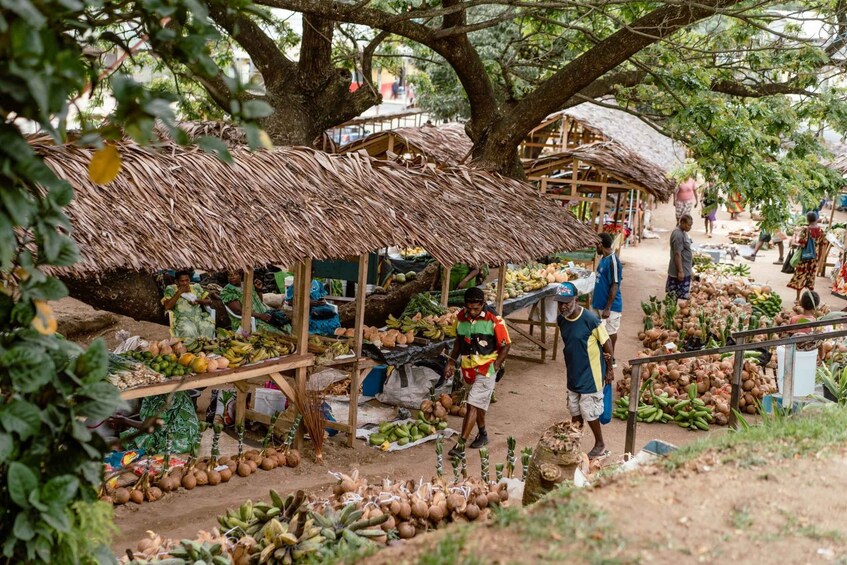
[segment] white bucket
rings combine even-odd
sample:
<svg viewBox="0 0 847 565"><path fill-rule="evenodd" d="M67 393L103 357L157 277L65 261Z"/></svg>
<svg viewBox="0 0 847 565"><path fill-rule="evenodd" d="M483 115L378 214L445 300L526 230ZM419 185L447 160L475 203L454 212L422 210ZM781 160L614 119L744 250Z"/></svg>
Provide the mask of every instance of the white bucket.
<svg viewBox="0 0 847 565"><path fill-rule="evenodd" d="M272 416L275 411L284 412L286 408L286 397L281 391L267 388L256 388L254 396L254 410L265 415Z"/></svg>
<svg viewBox="0 0 847 565"><path fill-rule="evenodd" d="M799 397L811 395L815 393L815 382L818 351L817 349L809 351L795 350L793 384L793 393L795 397ZM786 366L785 357L786 353L785 346L777 346L777 378L779 390L784 394L783 383L785 364Z"/></svg>

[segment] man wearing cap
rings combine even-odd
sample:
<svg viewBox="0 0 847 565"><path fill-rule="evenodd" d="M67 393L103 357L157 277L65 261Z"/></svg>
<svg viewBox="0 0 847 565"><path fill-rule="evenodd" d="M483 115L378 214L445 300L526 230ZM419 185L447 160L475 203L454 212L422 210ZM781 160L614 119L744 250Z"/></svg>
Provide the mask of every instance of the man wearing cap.
<svg viewBox="0 0 847 565"><path fill-rule="evenodd" d="M592 297L592 312L598 316L603 322L607 333L611 340L611 346L613 354L622 316L622 298L620 288L622 277L622 263L612 249L613 239L610 233L600 233L601 242L597 249L598 254L602 256L597 269L597 278ZM615 366L614 357L611 363Z"/></svg>
<svg viewBox="0 0 847 565"><path fill-rule="evenodd" d="M564 344L563 355L567 372L568 406L573 421L581 426L586 421L594 434L595 443L588 455L591 460L603 456L606 452L599 417L603 414L604 404L603 385L614 381L611 341L603 323L596 315L577 304L577 289L571 282L565 282L558 286L554 299L558 302L559 315L557 321Z"/></svg>
<svg viewBox="0 0 847 565"><path fill-rule="evenodd" d="M449 453L450 457L458 456L465 450L465 444L476 425L478 429L478 435L471 444L471 448L479 448L489 443L485 423L485 418L495 386L496 376L507 356L511 343L504 320L491 309L486 307L484 292L479 286L466 290L464 297L465 307L458 313L455 327L456 337L448 362L445 373L448 377L453 375L457 359L461 356L461 372L463 379L470 387L466 400L467 408L460 437L456 445Z"/></svg>

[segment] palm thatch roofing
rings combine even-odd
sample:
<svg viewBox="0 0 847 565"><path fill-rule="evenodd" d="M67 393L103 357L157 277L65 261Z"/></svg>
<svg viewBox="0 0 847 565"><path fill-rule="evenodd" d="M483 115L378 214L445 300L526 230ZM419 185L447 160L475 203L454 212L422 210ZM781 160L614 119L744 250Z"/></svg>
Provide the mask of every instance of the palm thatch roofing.
<svg viewBox="0 0 847 565"><path fill-rule="evenodd" d="M418 128L409 127L377 132L338 148L339 153L346 153L365 150L370 156L384 159L390 159L407 154L423 156L428 162L441 166L451 167L461 165L469 156L474 144L465 132L464 125L457 123L452 123L437 126L427 125Z"/></svg>
<svg viewBox="0 0 847 565"><path fill-rule="evenodd" d="M75 198L66 209L82 259L65 272L82 276L124 267L144 271L183 266L219 270L269 264L291 264L302 259L346 258L389 246L422 246L442 263L492 264L528 261L552 252L594 246L596 236L566 211L545 199L527 183L464 167L440 171L374 159L360 153L333 155L298 146L255 152L233 148L231 166L196 148L162 144L155 151L126 141L117 145L123 164L119 177L104 187L91 181L87 169L94 150L73 145L54 146L44 137L29 140L51 169L75 188Z"/></svg>
<svg viewBox="0 0 847 565"><path fill-rule="evenodd" d="M532 161L524 163L524 170L530 179L547 176L557 171L570 172L574 159L578 160L581 164L602 168L626 188L636 188L654 196L660 202L667 202L675 190L675 183L666 176L659 167L638 157L635 153L615 142L597 142L566 151L548 155Z"/></svg>
<svg viewBox="0 0 847 565"><path fill-rule="evenodd" d="M685 159L684 147L656 130L639 118L625 111L586 102L550 115L536 130L543 128L556 121L568 117L591 129L595 130L608 140L616 141L640 157L652 163L666 173L682 165Z"/></svg>

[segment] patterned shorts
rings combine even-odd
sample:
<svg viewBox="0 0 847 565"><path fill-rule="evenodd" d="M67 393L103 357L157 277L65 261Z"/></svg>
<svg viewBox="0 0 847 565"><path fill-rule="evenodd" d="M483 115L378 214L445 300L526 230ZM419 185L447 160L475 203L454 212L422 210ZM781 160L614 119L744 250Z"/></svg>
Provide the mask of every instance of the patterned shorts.
<svg viewBox="0 0 847 565"><path fill-rule="evenodd" d="M677 299L686 300L690 297L691 276L686 276L681 282L675 277L668 276L666 284L666 293L671 294L672 293L676 295Z"/></svg>

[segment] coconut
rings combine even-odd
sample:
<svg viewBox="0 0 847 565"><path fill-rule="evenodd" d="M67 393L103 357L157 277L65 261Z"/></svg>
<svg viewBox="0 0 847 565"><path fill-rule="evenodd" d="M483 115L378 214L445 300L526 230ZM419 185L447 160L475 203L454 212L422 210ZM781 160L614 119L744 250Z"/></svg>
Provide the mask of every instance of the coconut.
<svg viewBox="0 0 847 565"><path fill-rule="evenodd" d="M129 500L136 504L142 504L144 501L144 495L141 490L133 489L129 494Z"/></svg>
<svg viewBox="0 0 847 565"><path fill-rule="evenodd" d="M269 457L266 457L262 459L260 466L262 470L268 471L274 469L277 465L276 460Z"/></svg>
<svg viewBox="0 0 847 565"><path fill-rule="evenodd" d="M198 461L195 466L195 470L203 471L207 470L207 462L203 461Z"/></svg>
<svg viewBox="0 0 847 565"><path fill-rule="evenodd" d="M122 487L117 489L116 489L112 495L112 499L114 503L119 505L127 503L130 499L130 493L128 489Z"/></svg>
<svg viewBox="0 0 847 565"><path fill-rule="evenodd" d="M452 407L453 403L452 397L448 394L444 393L439 396L439 401L443 406L444 408L448 410Z"/></svg>
<svg viewBox="0 0 847 565"><path fill-rule="evenodd" d="M388 520L387 520L380 525L380 526L382 530L387 532L391 530L395 529L396 523L395 519L393 516L389 516Z"/></svg>
<svg viewBox="0 0 847 565"><path fill-rule="evenodd" d="M258 469L258 462L255 460L251 459L246 462L251 468L251 472L256 472Z"/></svg>
<svg viewBox="0 0 847 565"><path fill-rule="evenodd" d="M507 501L509 496L508 491L507 485L504 483L499 484L498 493L500 502L504 502Z"/></svg>
<svg viewBox="0 0 847 565"><path fill-rule="evenodd" d="M450 494L447 498L447 507L450 512L457 510L462 507L465 502L464 496L458 494L454 494Z"/></svg>
<svg viewBox="0 0 847 565"><path fill-rule="evenodd" d="M243 462L237 465L237 474L242 477L246 477L250 475L253 471L251 466L247 462Z"/></svg>
<svg viewBox="0 0 847 565"><path fill-rule="evenodd" d="M232 471L231 469L227 467L227 468L221 470L220 472L220 476L221 482L225 483L229 481L231 479L232 475Z"/></svg>
<svg viewBox="0 0 847 565"><path fill-rule="evenodd" d="M205 473L207 473L208 485L213 486L220 484L221 480L221 473L214 470L210 470Z"/></svg>
<svg viewBox="0 0 847 565"><path fill-rule="evenodd" d="M188 474L182 478L181 483L182 487L188 490L194 489L197 485L197 481L194 475Z"/></svg>
<svg viewBox="0 0 847 565"><path fill-rule="evenodd" d="M350 478L346 478L341 481L340 486L343 493L347 493L352 492L356 489L355 484Z"/></svg>
<svg viewBox="0 0 847 565"><path fill-rule="evenodd" d="M404 501L400 503L400 510L398 514L399 518L403 520L407 520L411 518L412 511L411 507L409 503Z"/></svg>
<svg viewBox="0 0 847 565"><path fill-rule="evenodd" d="M412 513L415 517L420 518L427 518L429 510L427 506L422 500L416 499L412 504Z"/></svg>
<svg viewBox="0 0 847 565"><path fill-rule="evenodd" d="M150 487L146 493L147 500L151 501L155 501L161 499L163 495L162 490L157 487Z"/></svg>
<svg viewBox="0 0 847 565"><path fill-rule="evenodd" d="M163 476L156 482L156 486L164 492L168 492L172 490L171 483L171 479L167 476Z"/></svg>
<svg viewBox="0 0 847 565"><path fill-rule="evenodd" d="M492 507L495 506L499 505L500 501L500 495L496 492L491 491L493 492L490 492L486 495L488 499L488 506Z"/></svg>
<svg viewBox="0 0 847 565"><path fill-rule="evenodd" d="M443 420L447 417L448 413L447 409L439 403L435 405L434 414L436 419Z"/></svg>
<svg viewBox="0 0 847 565"><path fill-rule="evenodd" d="M409 539L413 538L416 534L416 530L414 526L408 522L404 522L399 525L398 529L399 537L402 539Z"/></svg>
<svg viewBox="0 0 847 565"><path fill-rule="evenodd" d="M474 499L474 503L478 508L483 509L488 506L488 497L484 494L478 494Z"/></svg>
<svg viewBox="0 0 847 565"><path fill-rule="evenodd" d="M397 516L400 512L401 504L398 500L392 500L389 506L389 511L393 516Z"/></svg>
<svg viewBox="0 0 847 565"><path fill-rule="evenodd" d="M249 451L245 452L245 457L248 459L257 459L261 458L261 456L258 450L247 450Z"/></svg>
<svg viewBox="0 0 847 565"><path fill-rule="evenodd" d="M477 505L473 504L467 504L465 511L465 515L468 519L472 521L477 519L480 514L480 509Z"/></svg>
<svg viewBox="0 0 847 565"><path fill-rule="evenodd" d="M301 458L299 451L293 449L289 451L285 454L286 463L285 461L286 466L293 468L298 466L300 464Z"/></svg>
<svg viewBox="0 0 847 565"><path fill-rule="evenodd" d="M443 512L440 506L431 506L428 511L428 516L429 520L433 522L434 524L438 524L445 517Z"/></svg>
<svg viewBox="0 0 847 565"><path fill-rule="evenodd" d="M208 484L208 476L206 471L195 471L194 476L196 480L198 486L203 486Z"/></svg>

